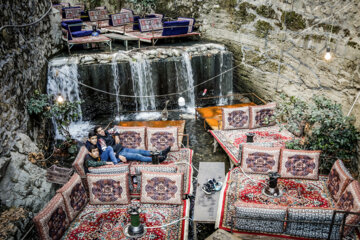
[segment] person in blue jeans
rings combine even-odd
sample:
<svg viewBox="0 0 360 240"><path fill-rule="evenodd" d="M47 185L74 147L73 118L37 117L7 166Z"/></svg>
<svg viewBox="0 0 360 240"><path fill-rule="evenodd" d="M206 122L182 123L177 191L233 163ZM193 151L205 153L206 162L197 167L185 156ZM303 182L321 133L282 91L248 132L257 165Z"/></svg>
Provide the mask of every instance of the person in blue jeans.
<svg viewBox="0 0 360 240"><path fill-rule="evenodd" d="M122 161L122 160L116 157L113 148L110 146L101 151L99 149L101 161L110 162L110 160L113 164L117 164ZM98 148L98 141L97 136L94 131L90 131L88 135L88 138L85 144L89 152L91 151L93 145L94 146Z"/></svg>
<svg viewBox="0 0 360 240"><path fill-rule="evenodd" d="M136 149L126 148L121 145L119 137L114 128L110 129L106 131L100 126L95 126L94 131L98 137L98 141L99 149L107 149L111 145L115 153L115 156L119 158L122 162L133 161L152 162L152 157L151 152L146 150L140 149ZM171 147L169 147L164 150L160 152L159 161L160 162L166 161L167 155L170 151Z"/></svg>

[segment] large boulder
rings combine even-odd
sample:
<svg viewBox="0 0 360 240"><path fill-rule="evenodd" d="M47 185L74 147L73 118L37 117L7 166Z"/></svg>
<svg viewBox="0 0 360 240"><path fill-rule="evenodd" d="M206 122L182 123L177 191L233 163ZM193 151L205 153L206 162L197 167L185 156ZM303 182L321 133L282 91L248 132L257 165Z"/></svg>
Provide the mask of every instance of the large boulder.
<svg viewBox="0 0 360 240"><path fill-rule="evenodd" d="M35 213L39 212L44 205L48 202L55 193L55 187L53 184L46 182L46 170L42 169L28 161L28 153L40 151L27 135L23 134L19 134L14 150L10 152L10 162L9 162L4 175L0 181L0 190L1 194L0 197L1 202L8 207L14 206L19 207L25 207Z"/></svg>

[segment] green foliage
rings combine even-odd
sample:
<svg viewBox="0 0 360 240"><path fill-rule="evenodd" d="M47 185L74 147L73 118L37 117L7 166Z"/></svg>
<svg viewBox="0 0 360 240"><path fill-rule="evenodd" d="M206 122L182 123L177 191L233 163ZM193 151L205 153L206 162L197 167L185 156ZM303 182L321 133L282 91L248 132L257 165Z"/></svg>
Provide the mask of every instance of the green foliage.
<svg viewBox="0 0 360 240"><path fill-rule="evenodd" d="M357 142L360 138L360 134L354 126L354 118L343 116L341 105L333 102L323 96L317 96L312 98L312 102L308 103L294 97L287 98L282 96L283 101L278 104L277 115L278 122L283 122L288 130L296 135L300 138L287 143L286 147L292 149L322 150L320 169L324 172L328 172L333 164L338 159L342 159L349 168L353 170L357 175Z"/></svg>
<svg viewBox="0 0 360 240"><path fill-rule="evenodd" d="M306 25L305 19L299 14L293 11L289 12L283 12L282 16L281 17L281 21L285 23L286 26L289 30L296 31L300 30L305 29Z"/></svg>
<svg viewBox="0 0 360 240"><path fill-rule="evenodd" d="M134 4L134 9L136 9L136 12L140 13L144 13L149 12L154 9L155 9L155 0L130 0L127 2Z"/></svg>
<svg viewBox="0 0 360 240"><path fill-rule="evenodd" d="M27 109L30 115L33 115L43 117L47 119L54 119L56 123L61 134L68 140L70 140L71 136L69 132L69 127L70 123L79 119L78 110L79 105L82 102L73 102L65 101L62 103L53 102L54 96L50 96L45 94L41 94L36 90L34 95L27 104Z"/></svg>
<svg viewBox="0 0 360 240"><path fill-rule="evenodd" d="M276 13L271 6L268 6L262 5L256 9L257 14L261 15L262 16L267 18L276 19Z"/></svg>
<svg viewBox="0 0 360 240"><path fill-rule="evenodd" d="M271 24L265 21L260 20L256 22L255 26L256 30L255 34L259 37L264 38L269 34L267 33L271 30L273 30L273 27L270 25Z"/></svg>

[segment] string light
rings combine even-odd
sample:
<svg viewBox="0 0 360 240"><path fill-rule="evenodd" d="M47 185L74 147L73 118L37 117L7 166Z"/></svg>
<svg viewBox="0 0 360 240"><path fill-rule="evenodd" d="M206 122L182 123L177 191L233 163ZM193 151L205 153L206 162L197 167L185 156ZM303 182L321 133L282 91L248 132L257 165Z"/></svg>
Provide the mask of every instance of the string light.
<svg viewBox="0 0 360 240"><path fill-rule="evenodd" d="M324 57L326 61L330 61L332 59L331 50L330 52L330 47L327 47L326 52L324 56Z"/></svg>
<svg viewBox="0 0 360 240"><path fill-rule="evenodd" d="M65 100L64 99L60 94L56 99L56 102L59 104L63 104Z"/></svg>
<svg viewBox="0 0 360 240"><path fill-rule="evenodd" d="M182 97L181 96L178 100L178 105L181 107L185 106L185 99Z"/></svg>

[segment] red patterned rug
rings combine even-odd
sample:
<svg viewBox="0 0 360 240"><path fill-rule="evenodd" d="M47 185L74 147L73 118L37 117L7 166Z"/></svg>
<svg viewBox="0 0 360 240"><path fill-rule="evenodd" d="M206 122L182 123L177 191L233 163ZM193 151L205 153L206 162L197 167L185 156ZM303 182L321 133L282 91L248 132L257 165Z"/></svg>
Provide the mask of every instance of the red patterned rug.
<svg viewBox="0 0 360 240"><path fill-rule="evenodd" d="M235 164L240 163L239 156L239 145L245 143L246 143L246 133L255 133L254 141L255 143L264 144L264 146L269 146L269 144L274 147L284 147L286 141L293 139L293 135L285 129L281 130L279 126L272 126L268 127L253 129L248 129L226 130L210 130L210 132L216 140L222 147Z"/></svg>
<svg viewBox="0 0 360 240"><path fill-rule="evenodd" d="M127 205L87 205L75 220L71 223L70 227L65 234L63 239L77 239L86 240L95 239L100 240L123 239L128 239L123 232L126 225L130 222L130 218L127 212ZM140 214L141 222L145 222L145 226L148 227L160 226L177 220L188 215L188 201L184 200L182 205L168 205L146 204L141 204L142 213ZM186 221L184 220L169 226L160 228L147 229L146 235L139 239L146 240L163 240L186 239L187 230Z"/></svg>
<svg viewBox="0 0 360 240"><path fill-rule="evenodd" d="M233 214L233 207L236 201L240 200L246 203L267 204L291 207L298 206L302 207L333 208L335 204L326 186L327 177L321 176L318 181L311 180L289 179L279 179L278 182L279 188L283 191L283 195L277 198L269 197L262 192L264 187L265 180L268 176L253 174L248 174L248 176L252 178L250 179L243 174L240 168L235 168L228 173L227 180L223 194L220 212L219 228L226 230L231 230L231 219Z"/></svg>

